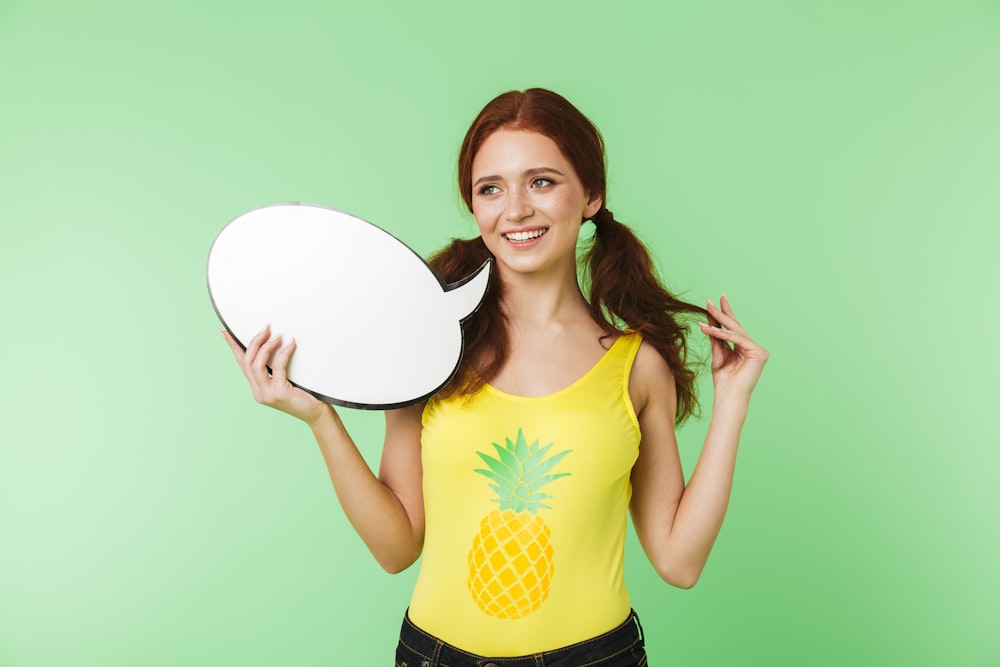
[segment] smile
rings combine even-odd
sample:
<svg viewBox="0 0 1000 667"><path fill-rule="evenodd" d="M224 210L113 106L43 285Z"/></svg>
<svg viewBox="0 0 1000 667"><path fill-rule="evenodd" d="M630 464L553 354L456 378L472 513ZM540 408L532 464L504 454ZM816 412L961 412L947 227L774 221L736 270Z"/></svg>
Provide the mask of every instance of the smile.
<svg viewBox="0 0 1000 667"><path fill-rule="evenodd" d="M520 242L529 241L541 237L547 232L547 228L540 228L531 230L511 232L503 234L504 238L513 242Z"/></svg>

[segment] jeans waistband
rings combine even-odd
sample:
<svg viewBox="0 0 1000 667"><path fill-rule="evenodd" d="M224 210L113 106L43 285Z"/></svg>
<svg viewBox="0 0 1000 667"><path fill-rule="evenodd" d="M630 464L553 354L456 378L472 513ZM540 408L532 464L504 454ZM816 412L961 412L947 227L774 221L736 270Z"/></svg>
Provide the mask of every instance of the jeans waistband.
<svg viewBox="0 0 1000 667"><path fill-rule="evenodd" d="M463 651L429 634L412 623L407 612L402 623L400 641L412 650L425 658L419 667L438 667L443 664L452 667L554 667L578 665L603 657L609 657L628 650L644 640L641 625L635 611L631 610L627 619L619 626L599 636L558 649L523 656L491 658Z"/></svg>

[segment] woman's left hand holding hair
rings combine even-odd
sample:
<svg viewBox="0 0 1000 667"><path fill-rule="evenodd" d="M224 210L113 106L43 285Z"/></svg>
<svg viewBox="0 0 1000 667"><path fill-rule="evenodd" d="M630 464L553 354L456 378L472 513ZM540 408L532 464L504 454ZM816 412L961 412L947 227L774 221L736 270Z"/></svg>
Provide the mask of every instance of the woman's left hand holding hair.
<svg viewBox="0 0 1000 667"><path fill-rule="evenodd" d="M676 400L671 376L665 362L651 353L645 357L646 363L635 370L636 394L643 406L639 414L642 441L638 460L632 471L632 515L637 534L651 562L665 581L683 588L692 587L700 576L723 523L731 493L740 433L747 415L750 397L768 357L768 352L754 341L737 320L727 298L723 294L718 307L708 301L708 323L699 325L711 341L714 396L712 415L698 462L688 482L684 480L674 429Z"/></svg>
<svg viewBox="0 0 1000 667"><path fill-rule="evenodd" d="M722 294L719 308L708 299L709 324L700 323L701 330L711 337L712 362L711 366L716 400L741 400L748 401L768 358L768 351L756 343L739 323L725 294Z"/></svg>

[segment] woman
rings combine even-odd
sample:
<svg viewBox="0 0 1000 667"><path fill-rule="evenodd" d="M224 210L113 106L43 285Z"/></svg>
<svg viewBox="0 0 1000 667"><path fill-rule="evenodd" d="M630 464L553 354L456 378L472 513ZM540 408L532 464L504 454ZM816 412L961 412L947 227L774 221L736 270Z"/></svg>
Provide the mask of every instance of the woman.
<svg viewBox="0 0 1000 667"><path fill-rule="evenodd" d="M657 282L646 248L607 210L604 146L596 127L564 98L542 88L502 94L487 105L468 130L459 159L459 188L479 227L479 239L455 241L430 262L446 281L461 279L491 256L496 264L487 300L464 325L465 357L454 382L424 404L386 413L386 434L378 477L372 474L333 408L288 383L285 372L296 345L271 338L266 328L243 349L224 333L259 402L292 414L311 425L345 513L378 562L391 573L403 570L424 554L397 650L397 665L479 665L493 656L497 665L643 665L646 661L641 635L621 574L628 509L647 557L665 581L686 589L697 581L720 528L729 498L740 431L767 354L740 326L725 296L705 309L675 299ZM685 487L673 428L695 410L694 373L687 363L684 315L706 314L701 330L711 338L714 399L712 418L696 470ZM577 240L583 223L595 224L594 240L582 264L586 299L578 279Z"/></svg>

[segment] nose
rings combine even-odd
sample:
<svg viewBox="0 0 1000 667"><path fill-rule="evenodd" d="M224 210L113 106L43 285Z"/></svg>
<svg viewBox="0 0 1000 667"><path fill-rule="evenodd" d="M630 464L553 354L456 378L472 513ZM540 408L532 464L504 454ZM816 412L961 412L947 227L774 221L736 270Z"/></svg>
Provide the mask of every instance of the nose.
<svg viewBox="0 0 1000 667"><path fill-rule="evenodd" d="M518 221L530 216L533 212L528 195L521 188L514 188L508 192L504 214L506 219L510 221Z"/></svg>

